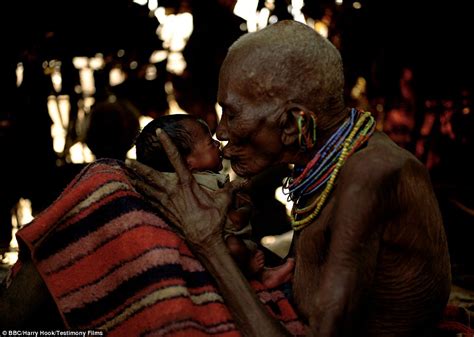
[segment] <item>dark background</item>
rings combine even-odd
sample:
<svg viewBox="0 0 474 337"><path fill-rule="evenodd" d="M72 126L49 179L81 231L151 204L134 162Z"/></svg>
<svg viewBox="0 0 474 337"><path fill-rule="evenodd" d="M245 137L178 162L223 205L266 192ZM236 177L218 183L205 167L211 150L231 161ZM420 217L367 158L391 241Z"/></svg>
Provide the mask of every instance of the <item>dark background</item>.
<svg viewBox="0 0 474 337"><path fill-rule="evenodd" d="M326 6L337 7L334 15L337 29L342 34L342 49L349 80L361 72L369 73L376 62L378 80L387 92L398 75L398 69L405 64L415 68L418 86L428 95L441 95L463 85L472 86L473 63L472 54L468 50L471 39L470 11L466 1L415 1L403 0L395 1L373 0L361 1L362 8L358 10L352 9L352 1L345 0L342 6L335 6L332 1L308 1L303 11L313 18L321 18ZM146 6L139 6L128 0L87 0L74 2L57 0L39 1L4 1L1 6L2 36L2 57L14 57L26 48L39 47L42 53L57 57L62 56L92 55L100 51L104 52L120 48L137 50L137 55L145 55L161 45L154 32L158 23L155 18L149 18ZM225 20L231 10L231 1L187 1L195 17L195 29L219 45L227 45L235 37L239 19ZM287 1L276 0L276 9L281 19L290 17L286 10ZM179 9L183 1L159 1L159 5ZM53 32L55 37L45 40L45 32Z"/></svg>

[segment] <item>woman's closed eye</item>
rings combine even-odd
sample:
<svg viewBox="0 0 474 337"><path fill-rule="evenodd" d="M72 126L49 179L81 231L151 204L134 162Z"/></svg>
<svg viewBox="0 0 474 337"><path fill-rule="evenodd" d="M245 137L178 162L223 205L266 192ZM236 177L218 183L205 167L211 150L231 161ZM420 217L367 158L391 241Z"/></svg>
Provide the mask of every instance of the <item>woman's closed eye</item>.
<svg viewBox="0 0 474 337"><path fill-rule="evenodd" d="M225 116L229 122L230 121L233 119L234 119L235 115L230 109L226 108L224 108L223 111L222 115L223 117Z"/></svg>

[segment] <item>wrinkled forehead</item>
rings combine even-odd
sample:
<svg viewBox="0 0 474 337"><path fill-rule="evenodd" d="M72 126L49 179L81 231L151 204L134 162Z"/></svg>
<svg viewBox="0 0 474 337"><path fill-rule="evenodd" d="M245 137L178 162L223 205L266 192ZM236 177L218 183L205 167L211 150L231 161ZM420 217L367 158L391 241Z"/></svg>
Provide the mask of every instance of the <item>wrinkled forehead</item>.
<svg viewBox="0 0 474 337"><path fill-rule="evenodd" d="M245 73L246 63L243 57L239 57L239 55L235 55L235 53L229 52L222 65L220 70L219 77L219 84L225 84L231 82L234 84L237 84L244 79Z"/></svg>
<svg viewBox="0 0 474 337"><path fill-rule="evenodd" d="M231 104L232 103L238 104L231 100L236 100L238 95L238 100L244 100L248 103L252 102L256 103L267 95L271 84L267 79L273 76L268 72L268 68L264 69L261 65L264 60L256 54L251 52L246 54L241 52L230 53L222 65L219 78L218 97L219 102Z"/></svg>
<svg viewBox="0 0 474 337"><path fill-rule="evenodd" d="M235 62L226 62L222 67L220 72L219 79L218 90L217 94L218 102L223 105L230 106L237 106L241 103L242 99L246 97L248 93L245 87L251 84L250 83L246 83L246 79L243 73L238 69L241 69L241 65Z"/></svg>

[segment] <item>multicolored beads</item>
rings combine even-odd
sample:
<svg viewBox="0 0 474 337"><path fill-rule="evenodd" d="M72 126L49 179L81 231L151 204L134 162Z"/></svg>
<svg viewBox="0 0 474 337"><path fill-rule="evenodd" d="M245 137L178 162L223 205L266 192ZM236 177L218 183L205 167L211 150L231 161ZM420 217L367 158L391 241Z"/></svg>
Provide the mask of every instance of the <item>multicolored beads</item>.
<svg viewBox="0 0 474 337"><path fill-rule="evenodd" d="M292 212L292 226L295 231L299 231L314 221L319 215L328 198L328 197L334 186L339 172L349 156L369 139L375 128L375 121L369 112L361 112L355 109L351 109L351 115L330 138L296 178L288 178L283 189L295 203ZM309 205L302 208L297 208L302 197L309 197L317 193L324 185L325 187L319 196ZM301 216L305 218L296 220Z"/></svg>

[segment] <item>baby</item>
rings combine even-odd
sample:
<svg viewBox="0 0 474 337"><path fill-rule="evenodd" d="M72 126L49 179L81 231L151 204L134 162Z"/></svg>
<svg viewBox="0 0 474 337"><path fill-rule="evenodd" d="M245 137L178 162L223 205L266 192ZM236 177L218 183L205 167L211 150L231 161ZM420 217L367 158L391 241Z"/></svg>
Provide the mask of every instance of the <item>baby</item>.
<svg viewBox="0 0 474 337"><path fill-rule="evenodd" d="M207 189L215 190L223 186L228 179L228 175L219 173L223 168L222 161L223 157L220 147L220 142L213 139L207 124L202 120L186 114L160 116L148 124L147 124L136 139L136 146L137 160L161 172L174 172L174 168L170 162L156 135L156 129L160 128L166 132L176 146L185 163L194 176L199 185ZM275 287L289 280L294 266L294 260L290 259L282 265L274 268L264 268L264 253L257 248L257 244L251 240L251 226L249 221L252 209L250 198L242 193L237 193L234 203L228 213L227 220L223 230L225 241L231 255L244 273L248 276L260 275L263 284L269 287Z"/></svg>

